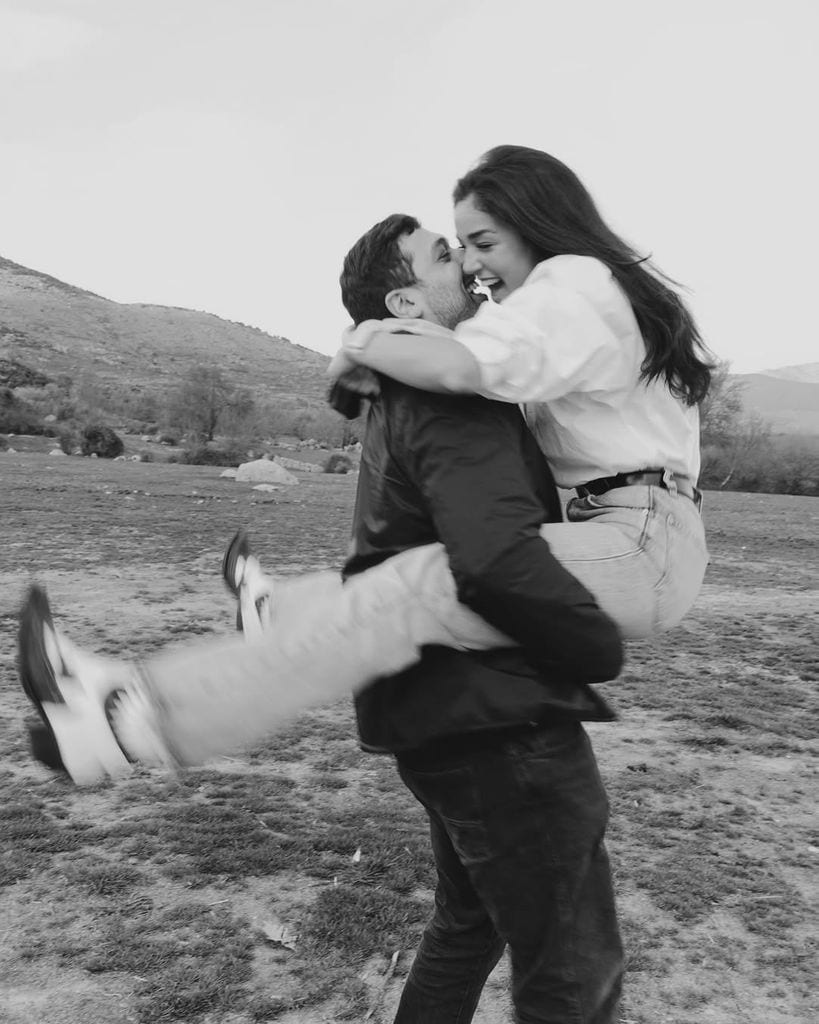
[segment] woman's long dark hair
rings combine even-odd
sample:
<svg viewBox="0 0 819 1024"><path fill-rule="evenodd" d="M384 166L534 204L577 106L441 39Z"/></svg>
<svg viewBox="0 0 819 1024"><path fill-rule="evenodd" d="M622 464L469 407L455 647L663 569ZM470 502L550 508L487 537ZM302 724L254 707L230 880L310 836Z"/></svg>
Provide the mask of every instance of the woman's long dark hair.
<svg viewBox="0 0 819 1024"><path fill-rule="evenodd" d="M674 283L660 272L640 256L605 224L588 192L573 171L551 155L530 148L506 145L493 148L456 184L453 197L456 204L471 195L479 208L517 233L529 245L538 261L564 254L591 256L606 264L626 294L632 306L648 352L641 366L641 379L649 381L663 377L673 394L690 406L702 402L709 389L713 367L692 316L676 291L663 282Z"/></svg>

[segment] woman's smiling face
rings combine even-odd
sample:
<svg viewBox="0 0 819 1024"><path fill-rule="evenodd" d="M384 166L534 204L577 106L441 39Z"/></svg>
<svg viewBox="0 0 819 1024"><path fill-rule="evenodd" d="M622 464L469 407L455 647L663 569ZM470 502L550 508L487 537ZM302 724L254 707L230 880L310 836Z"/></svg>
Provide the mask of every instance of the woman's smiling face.
<svg viewBox="0 0 819 1024"><path fill-rule="evenodd" d="M488 287L495 301L501 301L523 284L538 261L527 243L512 229L499 222L478 207L471 194L455 205L454 216L457 235L464 250L463 271L466 275L474 275L479 282Z"/></svg>

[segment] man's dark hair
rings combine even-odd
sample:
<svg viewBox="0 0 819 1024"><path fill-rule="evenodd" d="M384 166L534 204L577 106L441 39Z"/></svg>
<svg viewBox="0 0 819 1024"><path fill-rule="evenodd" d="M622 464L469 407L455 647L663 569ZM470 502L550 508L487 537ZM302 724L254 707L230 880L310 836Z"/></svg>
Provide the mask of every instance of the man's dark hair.
<svg viewBox="0 0 819 1024"><path fill-rule="evenodd" d="M420 228L420 223L416 218L403 214L393 214L376 224L357 241L345 258L340 279L342 302L356 325L368 319L382 319L391 315L385 304L386 295L394 289L414 285L417 280L410 260L401 251L399 244L400 238Z"/></svg>

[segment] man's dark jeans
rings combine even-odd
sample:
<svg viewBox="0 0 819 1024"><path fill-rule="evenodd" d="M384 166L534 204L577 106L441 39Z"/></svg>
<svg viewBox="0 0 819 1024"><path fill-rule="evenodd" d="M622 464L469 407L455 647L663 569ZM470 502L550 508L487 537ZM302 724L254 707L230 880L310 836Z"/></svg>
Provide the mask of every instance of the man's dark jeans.
<svg viewBox="0 0 819 1024"><path fill-rule="evenodd" d="M400 756L400 776L428 813L438 877L433 918L427 926L401 998L395 1024L467 1024L472 1020L484 983L508 943L511 959L513 1000L518 1024L614 1024L624 968L609 865L603 841L609 806L588 737L579 723L565 723L536 729L505 742L459 753Z"/></svg>

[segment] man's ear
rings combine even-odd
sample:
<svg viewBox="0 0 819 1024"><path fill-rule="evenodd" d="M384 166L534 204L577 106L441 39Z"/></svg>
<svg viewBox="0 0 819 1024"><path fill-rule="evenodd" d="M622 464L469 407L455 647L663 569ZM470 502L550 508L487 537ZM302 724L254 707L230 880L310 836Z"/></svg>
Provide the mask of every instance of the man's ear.
<svg viewBox="0 0 819 1024"><path fill-rule="evenodd" d="M417 291L413 288L403 287L390 291L385 298L385 304L391 315L400 318L411 318L416 319L422 317L423 312L417 298Z"/></svg>

